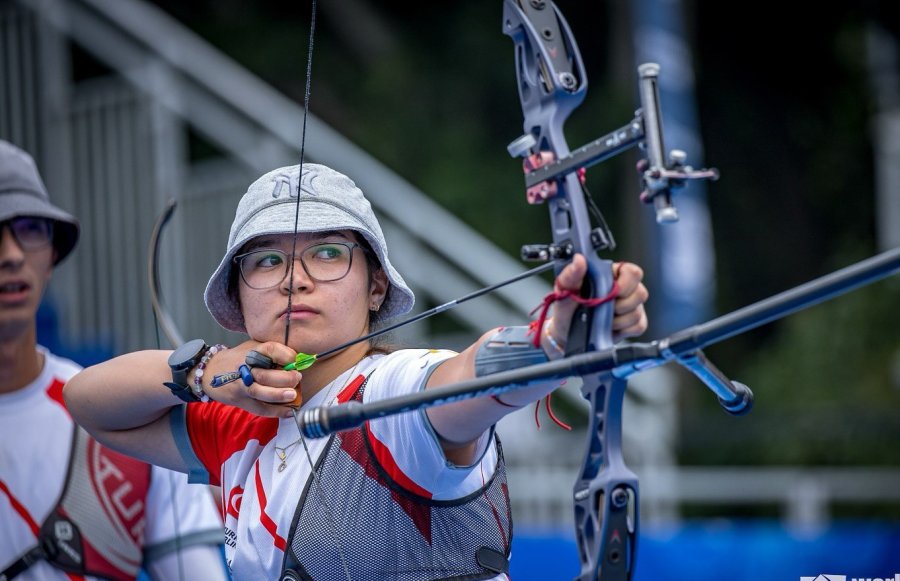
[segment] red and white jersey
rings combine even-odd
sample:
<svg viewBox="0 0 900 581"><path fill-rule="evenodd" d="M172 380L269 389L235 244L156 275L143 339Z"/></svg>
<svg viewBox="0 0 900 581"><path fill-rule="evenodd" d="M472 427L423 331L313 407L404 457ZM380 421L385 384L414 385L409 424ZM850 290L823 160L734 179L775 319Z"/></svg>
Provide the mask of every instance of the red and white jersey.
<svg viewBox="0 0 900 581"><path fill-rule="evenodd" d="M183 452L193 450L194 458L187 452L185 459L192 467L191 478L221 487L225 509L226 558L236 579L275 579L280 573L293 516L302 492L311 476L311 466L320 457L328 439L305 439L305 449L294 419L263 418L233 407L213 402L184 405L185 420L172 422ZM439 440L422 410L370 421L371 444L382 466L389 471L393 480L407 489L435 500L456 500L477 491L489 480L497 465L499 455L490 432L482 436L476 462L470 466L455 466L444 456ZM365 358L353 369L346 371L304 404L304 408L346 402L365 380L364 403L420 391L437 364L454 355L451 351L403 350L386 355L375 355Z"/></svg>
<svg viewBox="0 0 900 581"><path fill-rule="evenodd" d="M63 404L62 389L65 382L82 369L74 362L55 356L39 347L46 359L40 377L25 388L0 396L0 570L4 569L36 544L36 531L55 506L63 490L73 441L73 422ZM207 487L188 485L185 475L154 466L146 499L136 499L127 491L128 481L117 488L114 481L104 482L110 502L126 514L136 514L143 509L145 522L132 524L142 537L145 554L156 552L162 557L167 554L166 546L176 538L206 545L210 553L218 552L213 543L221 539L223 523ZM80 577L67 574L40 560L16 579L33 580L73 579ZM222 577L212 571L213 579ZM189 572L191 565L183 563Z"/></svg>

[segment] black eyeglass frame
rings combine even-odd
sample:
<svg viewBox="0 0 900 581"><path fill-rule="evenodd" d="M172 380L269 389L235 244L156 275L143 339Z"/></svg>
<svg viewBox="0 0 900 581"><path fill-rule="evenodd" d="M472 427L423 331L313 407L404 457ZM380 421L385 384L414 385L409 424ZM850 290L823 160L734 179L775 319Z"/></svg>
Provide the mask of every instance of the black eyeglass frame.
<svg viewBox="0 0 900 581"><path fill-rule="evenodd" d="M294 254L298 258L307 276L313 281L322 283L339 281L347 276L352 268L353 260L353 249L360 248L364 253L369 252L367 248L360 243L339 241L331 242L315 242ZM289 260L290 254L279 249L262 247L234 256L231 261L236 265L241 278L248 287L257 290L264 290L276 287L290 274ZM310 273L303 256L310 249L319 246L329 246L338 245L346 247L349 251L349 259L346 272L339 277L332 279L321 279L314 276ZM242 267L244 258L260 252L274 252L282 255L285 260L285 274L277 283L264 287L256 287L250 284L245 275Z"/></svg>
<svg viewBox="0 0 900 581"><path fill-rule="evenodd" d="M18 216L0 221L0 236L2 233L3 229L8 227L13 238L21 249L26 252L34 252L42 250L47 247L52 246L54 238L54 226L55 222L53 219L40 216ZM45 239L36 244L31 242L23 243L23 240L16 228L14 224L25 222L38 222L46 224L47 235Z"/></svg>

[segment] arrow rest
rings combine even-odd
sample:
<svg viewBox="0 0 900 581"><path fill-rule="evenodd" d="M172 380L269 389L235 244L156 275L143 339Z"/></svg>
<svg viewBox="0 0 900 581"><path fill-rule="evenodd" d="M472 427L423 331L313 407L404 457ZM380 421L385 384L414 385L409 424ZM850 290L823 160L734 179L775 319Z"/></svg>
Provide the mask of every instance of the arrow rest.
<svg viewBox="0 0 900 581"><path fill-rule="evenodd" d="M523 245L521 249L521 259L528 262L546 262L552 260L563 260L568 261L572 259L574 255L574 247L571 242L560 244L537 244Z"/></svg>

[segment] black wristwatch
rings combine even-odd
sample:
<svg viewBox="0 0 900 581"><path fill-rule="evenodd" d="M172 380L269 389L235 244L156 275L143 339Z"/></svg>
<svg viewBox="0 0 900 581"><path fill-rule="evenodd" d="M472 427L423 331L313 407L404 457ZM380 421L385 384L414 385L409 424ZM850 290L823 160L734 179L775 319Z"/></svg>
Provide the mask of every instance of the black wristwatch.
<svg viewBox="0 0 900 581"><path fill-rule="evenodd" d="M178 347L167 360L172 372L172 382L165 382L164 385L170 389L180 400L187 402L194 402L199 400L192 390L189 381L188 372L199 364L202 358L210 348L203 339L194 339Z"/></svg>

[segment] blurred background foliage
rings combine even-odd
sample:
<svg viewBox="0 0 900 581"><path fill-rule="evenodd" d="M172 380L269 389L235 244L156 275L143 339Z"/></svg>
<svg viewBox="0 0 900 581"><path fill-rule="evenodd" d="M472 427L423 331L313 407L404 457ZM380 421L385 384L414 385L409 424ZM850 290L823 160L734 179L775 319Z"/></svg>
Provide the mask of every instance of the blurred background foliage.
<svg viewBox="0 0 900 581"><path fill-rule="evenodd" d="M708 164L720 168L723 178L707 189L713 219L718 289L716 311L722 314L876 253L872 126L875 107L866 61L865 28L875 21L897 36L900 31L900 6L888 1L823 6L784 2L726 3L696 0L685 3L685 19L691 36L700 122ZM500 32L501 2L419 3L378 3L365 0L320 1L312 66L311 111L373 154L510 253L517 254L520 244L547 241L546 209L524 204L519 162L508 157L504 146L521 133L521 114L516 93L511 41ZM722 414L712 396L693 379L683 382L679 461L685 464L899 465L900 451L900 280L888 280L708 349L710 357L731 376L752 386L758 398L754 412L738 420ZM155 0L158 5L299 103L304 93L310 6L305 2L218 0ZM558 1L571 25L588 68L590 86L587 100L566 125L568 141L573 148L626 124L637 104L628 0L590 2ZM590 170L588 183L621 244L614 257L641 262L639 186L632 153Z"/></svg>

